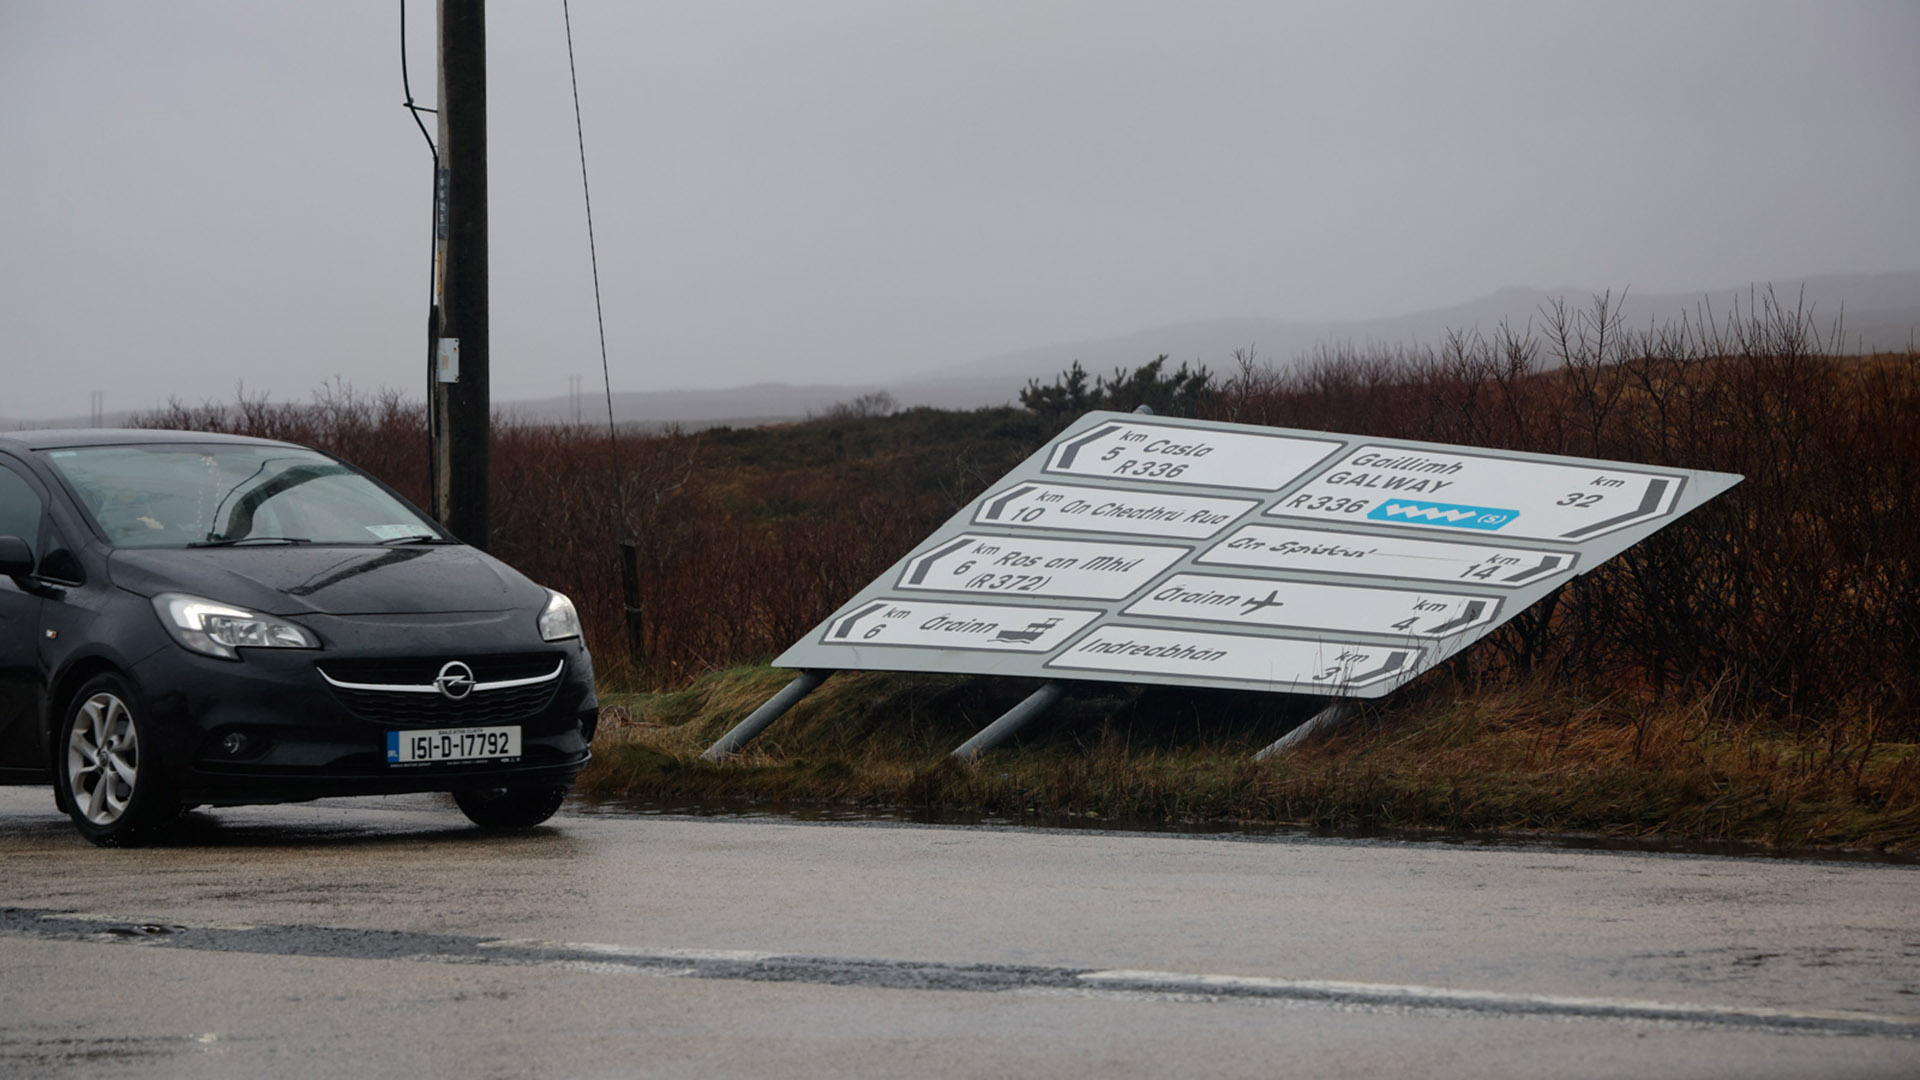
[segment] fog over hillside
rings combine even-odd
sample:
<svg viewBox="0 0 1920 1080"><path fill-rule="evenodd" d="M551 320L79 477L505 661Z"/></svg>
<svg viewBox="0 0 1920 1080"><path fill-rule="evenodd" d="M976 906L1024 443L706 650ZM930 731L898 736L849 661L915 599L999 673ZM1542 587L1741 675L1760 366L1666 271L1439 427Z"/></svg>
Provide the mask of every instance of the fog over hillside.
<svg viewBox="0 0 1920 1080"><path fill-rule="evenodd" d="M1178 322L1117 336L1054 343L983 358L921 375L867 382L764 382L725 389L614 393L613 416L620 425L744 425L808 418L870 394L886 394L900 407L972 408L1013 403L1029 380L1050 381L1076 361L1094 375L1135 368L1161 355L1223 375L1233 368L1236 350L1249 350L1266 365L1286 366L1331 349L1437 347L1450 331L1492 333L1504 324L1519 332L1542 323L1542 313L1558 299L1575 308L1587 307L1607 290L1572 287L1545 289L1515 287L1458 306L1374 319L1314 322L1251 317ZM1628 330L1708 318L1722 322L1771 296L1786 309L1807 311L1824 338L1846 352L1897 351L1920 345L1920 269L1901 273L1836 275L1784 280L1697 293L1639 294L1628 288L1611 291ZM580 395L517 400L495 398L496 411L529 421L604 424L607 402L598 380L585 380ZM86 426L91 418L9 419L0 415L0 428ZM107 425L123 423L130 414L116 411L105 416Z"/></svg>
<svg viewBox="0 0 1920 1080"><path fill-rule="evenodd" d="M1235 350L1252 350L1261 361L1277 366L1295 363L1326 348L1438 346L1449 331L1492 333L1503 323L1519 332L1542 321L1542 312L1558 299L1573 307L1586 307L1607 290L1582 288L1509 288L1468 304L1405 315L1354 321L1302 322L1262 318L1217 319L1169 324L1117 337L1061 342L989 357L914 378L858 384L760 384L728 390L614 394L614 414L620 422L703 422L798 418L821 413L864 394L886 392L900 405L968 408L1013 402L1029 380L1050 381L1077 360L1093 375L1134 368L1161 355L1223 374L1233 366ZM1849 352L1901 350L1920 343L1920 269L1904 273L1813 277L1697 293L1644 295L1620 288L1611 293L1629 330L1709 317L1719 322L1771 296L1787 309L1807 311L1823 335L1839 334L1839 348ZM571 420L575 403L570 397L503 403L516 416L551 420ZM604 422L605 398L594 392L579 407L584 421Z"/></svg>

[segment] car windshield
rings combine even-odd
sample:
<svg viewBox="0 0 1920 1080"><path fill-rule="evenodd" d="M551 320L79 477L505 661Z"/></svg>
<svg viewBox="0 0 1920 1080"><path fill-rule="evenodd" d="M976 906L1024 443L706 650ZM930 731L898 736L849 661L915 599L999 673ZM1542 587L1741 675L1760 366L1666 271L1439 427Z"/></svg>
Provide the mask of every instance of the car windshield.
<svg viewBox="0 0 1920 1080"><path fill-rule="evenodd" d="M152 444L49 450L45 456L59 471L112 543L125 547L174 547L280 543L373 544L439 539L441 534L420 514L357 471L319 453L294 447L208 444Z"/></svg>

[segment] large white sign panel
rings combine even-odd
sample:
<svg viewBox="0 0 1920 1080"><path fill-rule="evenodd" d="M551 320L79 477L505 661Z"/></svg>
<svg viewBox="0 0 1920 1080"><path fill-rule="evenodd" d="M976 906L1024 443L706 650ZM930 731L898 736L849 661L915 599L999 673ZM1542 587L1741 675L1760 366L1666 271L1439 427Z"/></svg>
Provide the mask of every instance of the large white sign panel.
<svg viewBox="0 0 1920 1080"><path fill-rule="evenodd" d="M1198 557L1197 562L1232 566L1460 583L1510 589L1573 568L1577 553L1533 548L1462 543L1414 537L1361 536L1325 530L1248 524Z"/></svg>
<svg viewBox="0 0 1920 1080"><path fill-rule="evenodd" d="M1359 519L1371 525L1576 542L1670 515L1687 476L1681 473L1652 471L1608 463L1572 464L1491 456L1489 452L1410 452L1404 448L1371 443L1354 450L1316 478L1266 511L1267 515L1347 522Z"/></svg>
<svg viewBox="0 0 1920 1080"><path fill-rule="evenodd" d="M1311 691L1349 693L1390 680L1415 667L1421 654L1419 647L1385 647L1329 641L1279 637L1263 637L1139 626L1102 626L1047 663L1049 668L1123 674L1175 676L1198 673L1211 681L1268 687L1278 684ZM1150 677L1123 681L1153 682Z"/></svg>
<svg viewBox="0 0 1920 1080"><path fill-rule="evenodd" d="M1024 483L992 492L975 508L974 524L1102 532L1134 536L1198 539L1210 537L1261 504L1255 501L1178 495L1161 491L1143 492L1054 484Z"/></svg>
<svg viewBox="0 0 1920 1080"><path fill-rule="evenodd" d="M1492 621L1501 603L1497 598L1396 589L1181 573L1166 579L1124 609L1127 614L1249 625L1260 625L1351 633L1372 633L1419 638L1441 637L1461 633Z"/></svg>
<svg viewBox="0 0 1920 1080"><path fill-rule="evenodd" d="M1117 599L1131 595L1189 552L1188 548L1102 542L965 534L909 561L897 584L902 589L994 594L1004 596L1028 595L1099 599Z"/></svg>
<svg viewBox="0 0 1920 1080"><path fill-rule="evenodd" d="M1341 448L1341 443L1311 436L1243 426L1198 428L1129 416L1100 423L1089 431L1056 441L1050 448L1046 472L1151 485L1197 485L1273 491L1281 488Z"/></svg>
<svg viewBox="0 0 1920 1080"><path fill-rule="evenodd" d="M848 647L881 646L947 649L968 648L999 652L1050 652L1102 613L1096 610L1016 607L982 604L877 600L838 615L822 627L818 640L825 644Z"/></svg>
<svg viewBox="0 0 1920 1080"><path fill-rule="evenodd" d="M1544 596L1740 481L1730 474L1098 411L1087 415L993 486L775 662L790 668L914 670L1241 688L1356 697L1380 697L1482 637Z"/></svg>

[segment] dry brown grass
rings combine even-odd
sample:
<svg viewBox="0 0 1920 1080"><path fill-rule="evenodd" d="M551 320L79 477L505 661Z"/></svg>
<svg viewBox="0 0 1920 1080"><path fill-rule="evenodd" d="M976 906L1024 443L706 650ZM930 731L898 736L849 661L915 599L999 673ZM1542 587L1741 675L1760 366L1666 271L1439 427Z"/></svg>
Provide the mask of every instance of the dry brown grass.
<svg viewBox="0 0 1920 1080"><path fill-rule="evenodd" d="M1859 358L1836 355L1810 315L1769 295L1725 316L1631 331L1604 296L1586 310L1552 309L1526 331L1456 335L1435 351L1330 351L1302 369L1243 368L1213 406L1221 419L1736 472L1745 482L1522 614L1461 661L1479 678L1520 679L1545 669L1566 685L1620 687L1687 702L1709 692L1725 707L1816 738L1871 714L1896 738L1920 739L1920 422L1920 353Z"/></svg>
<svg viewBox="0 0 1920 1080"><path fill-rule="evenodd" d="M1300 369L1246 366L1217 392L1194 398L1222 419L1743 472L1747 481L1518 617L1454 664L1457 676L1495 687L1547 673L1568 692L1619 687L1658 703L1713 696L1723 713L1753 718L1821 744L1862 716L1877 717L1883 738L1920 739L1920 393L1920 355L1833 356L1807 314L1767 298L1724 318L1628 332L1605 297L1587 311L1555 310L1526 332L1458 335L1433 351L1332 351ZM621 437L616 455L602 430L497 422L494 434L493 550L532 576L575 597L602 673L620 687L683 688L703 673L773 657L1054 432L1060 420L1005 408L967 413L920 410L736 431ZM244 398L234 406L173 407L142 422L273 435L322 446L370 469L417 501L424 496L425 443L419 408L389 394L366 398L334 385L301 406ZM642 603L639 642L629 642L621 590L619 542L637 545Z"/></svg>
<svg viewBox="0 0 1920 1080"><path fill-rule="evenodd" d="M870 673L835 677L739 758L720 767L698 760L699 751L782 685L788 673L751 668L718 673L673 694L616 695L615 716L581 788L594 796L688 803L746 800L928 812L963 812L1042 820L1075 817L1134 823L1292 825L1341 830L1435 829L1463 832L1535 832L1741 843L1781 849L1823 847L1920 853L1920 746L1881 742L1877 723L1863 719L1821 744L1730 719L1710 694L1683 705L1582 698L1540 677L1491 691L1438 682L1287 757L1254 763L1250 754L1299 716L1225 714L1171 739L1163 705L1101 693L1069 701L1010 748L971 765L953 764L944 754L1019 695L990 681Z"/></svg>
<svg viewBox="0 0 1920 1080"><path fill-rule="evenodd" d="M1766 298L1722 318L1629 332L1606 297L1586 311L1554 310L1526 331L1458 335L1433 351L1333 351L1301 369L1245 367L1216 393L1195 397L1220 419L1741 472L1747 481L1528 611L1396 697L1371 727L1267 766L1246 760L1307 703L1178 691L1083 691L1017 751L978 769L948 765L942 755L1030 689L994 681L839 675L735 766L700 765L697 750L777 688L782 674L733 666L771 658L1053 434L1061 421L1011 409L840 417L773 428L620 438L617 454L595 429L495 424L494 552L578 602L610 700L639 709L635 727L614 727L587 783L596 790L672 798L750 797L1119 819L1287 822L1339 828L1535 829L1913 849L1920 688L1920 354L1838 357L1806 313ZM174 408L145 422L273 435L324 447L370 469L418 501L424 494L425 444L418 407L333 386L309 404ZM639 548L643 633L628 647L617 546L630 537Z"/></svg>

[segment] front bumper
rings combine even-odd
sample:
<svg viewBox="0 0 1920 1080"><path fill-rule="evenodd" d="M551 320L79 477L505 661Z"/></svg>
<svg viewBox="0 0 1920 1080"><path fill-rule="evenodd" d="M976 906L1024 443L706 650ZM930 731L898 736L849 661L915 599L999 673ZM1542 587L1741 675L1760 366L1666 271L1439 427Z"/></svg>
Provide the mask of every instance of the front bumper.
<svg viewBox="0 0 1920 1080"><path fill-rule="evenodd" d="M369 626L365 619L307 619L330 647L319 650L249 649L239 662L217 660L171 646L145 659L132 672L145 697L158 759L178 797L184 802L215 805L296 801L331 796L570 784L587 762L598 713L590 656L579 640L550 643L471 624ZM544 697L516 687L511 704L477 692L459 704L431 695L387 695L385 706L373 701L378 696L340 691L321 676L321 665L331 670L433 669L455 659L482 673L509 665L562 668ZM387 733L506 724L520 726L522 749L519 759L392 766L387 761ZM331 645L349 639L355 649Z"/></svg>

